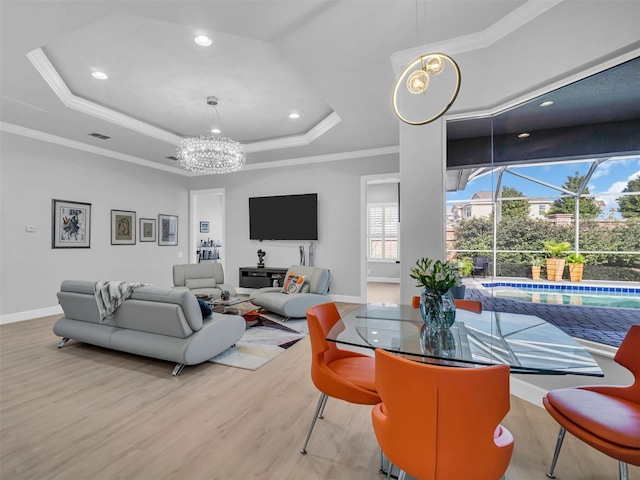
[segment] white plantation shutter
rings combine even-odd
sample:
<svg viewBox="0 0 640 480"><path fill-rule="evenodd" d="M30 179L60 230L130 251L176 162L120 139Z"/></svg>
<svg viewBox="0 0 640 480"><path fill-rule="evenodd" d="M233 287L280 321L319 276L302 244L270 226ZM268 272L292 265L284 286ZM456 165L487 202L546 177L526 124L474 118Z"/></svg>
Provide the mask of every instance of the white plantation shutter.
<svg viewBox="0 0 640 480"><path fill-rule="evenodd" d="M396 260L398 256L398 208L397 204L371 204L368 208L368 222L367 226L368 244L368 256L369 260Z"/></svg>

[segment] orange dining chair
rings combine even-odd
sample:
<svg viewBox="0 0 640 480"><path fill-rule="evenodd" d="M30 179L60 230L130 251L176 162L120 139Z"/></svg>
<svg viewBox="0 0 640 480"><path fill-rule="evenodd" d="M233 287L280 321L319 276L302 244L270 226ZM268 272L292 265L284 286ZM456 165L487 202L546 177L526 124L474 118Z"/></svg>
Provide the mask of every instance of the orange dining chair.
<svg viewBox="0 0 640 480"><path fill-rule="evenodd" d="M634 376L634 383L629 386L585 386L552 390L543 399L544 407L560 425L560 429L551 465L547 477L555 478L553 472L567 431L584 442L605 454L619 461L619 476L621 480L627 480L627 463L640 466L640 325L633 325L627 333L614 358L617 363L627 368Z"/></svg>
<svg viewBox="0 0 640 480"><path fill-rule="evenodd" d="M509 367L505 365L464 368L449 367L407 360L377 348L375 352L376 370L376 387L383 402L373 407L372 414L373 427L382 451L392 463L402 470L399 479L408 474L420 480L457 480L461 479L496 480L503 476L508 467L513 452L513 436L500 422L510 409Z"/></svg>
<svg viewBox="0 0 640 480"><path fill-rule="evenodd" d="M482 304L480 301L472 300L459 299L455 299L455 305L457 309L467 310L476 313L482 313Z"/></svg>
<svg viewBox="0 0 640 480"><path fill-rule="evenodd" d="M373 357L351 351L341 350L337 348L335 343L326 341L326 336L335 324L342 320L335 303L326 303L309 308L306 313L312 352L311 369L311 377L314 384L321 393L301 453L306 454L306 449L317 418L323 418L323 412L328 396L352 403L367 405L375 405L381 401L376 391L375 384L375 361Z"/></svg>

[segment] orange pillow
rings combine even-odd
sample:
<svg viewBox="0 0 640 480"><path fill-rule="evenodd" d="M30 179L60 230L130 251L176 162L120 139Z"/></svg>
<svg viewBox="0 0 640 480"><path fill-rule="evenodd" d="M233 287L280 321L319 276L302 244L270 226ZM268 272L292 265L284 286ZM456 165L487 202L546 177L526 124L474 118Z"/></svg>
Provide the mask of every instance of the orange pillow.
<svg viewBox="0 0 640 480"><path fill-rule="evenodd" d="M290 274L287 278L282 288L282 292L289 294L299 293L301 291L304 281L305 277L300 275Z"/></svg>

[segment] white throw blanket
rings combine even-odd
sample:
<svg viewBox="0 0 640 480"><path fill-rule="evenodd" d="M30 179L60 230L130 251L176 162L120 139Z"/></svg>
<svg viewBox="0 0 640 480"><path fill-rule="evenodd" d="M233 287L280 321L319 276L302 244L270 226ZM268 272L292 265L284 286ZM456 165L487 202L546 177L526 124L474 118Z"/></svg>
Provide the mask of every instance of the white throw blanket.
<svg viewBox="0 0 640 480"><path fill-rule="evenodd" d="M130 297L135 289L145 286L150 284L116 281L99 281L95 283L94 292L100 316L100 324L106 321L112 316L115 311L126 299Z"/></svg>

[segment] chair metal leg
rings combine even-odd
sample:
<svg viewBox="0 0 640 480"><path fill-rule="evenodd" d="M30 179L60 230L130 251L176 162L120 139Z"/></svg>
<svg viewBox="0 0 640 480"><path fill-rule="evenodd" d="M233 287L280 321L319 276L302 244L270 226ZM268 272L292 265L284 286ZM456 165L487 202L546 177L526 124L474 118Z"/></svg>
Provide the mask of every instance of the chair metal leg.
<svg viewBox="0 0 640 480"><path fill-rule="evenodd" d="M174 368L172 372L172 376L176 377L177 376L180 374L185 365L186 364L178 363L177 363Z"/></svg>
<svg viewBox="0 0 640 480"><path fill-rule="evenodd" d="M398 476L398 480L406 480L406 472L404 470L400 470L400 472Z"/></svg>
<svg viewBox="0 0 640 480"><path fill-rule="evenodd" d="M69 340L70 339L65 337L59 342L57 346L58 348L62 348Z"/></svg>
<svg viewBox="0 0 640 480"><path fill-rule="evenodd" d="M619 462L619 479L622 480L628 480L628 472L627 463L620 461Z"/></svg>
<svg viewBox="0 0 640 480"><path fill-rule="evenodd" d="M546 475L550 478L556 478L554 474L553 474L556 464L562 445L566 431L565 427L561 427L559 432L555 449L554 454L550 468Z"/></svg>
<svg viewBox="0 0 640 480"><path fill-rule="evenodd" d="M329 396L325 395L318 417L319 419L323 419L324 417L323 415L325 407L327 402L328 397Z"/></svg>
<svg viewBox="0 0 640 480"><path fill-rule="evenodd" d="M307 452L306 448L308 444L310 437L321 409L326 402L327 395L322 392L318 401L310 427L306 437L305 443L300 451L302 454L306 454Z"/></svg>
<svg viewBox="0 0 640 480"><path fill-rule="evenodd" d="M393 463L389 461L388 463L387 470L386 480L390 480L391 478L391 474L393 467Z"/></svg>

